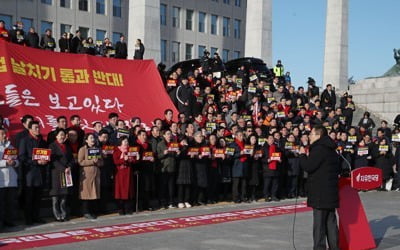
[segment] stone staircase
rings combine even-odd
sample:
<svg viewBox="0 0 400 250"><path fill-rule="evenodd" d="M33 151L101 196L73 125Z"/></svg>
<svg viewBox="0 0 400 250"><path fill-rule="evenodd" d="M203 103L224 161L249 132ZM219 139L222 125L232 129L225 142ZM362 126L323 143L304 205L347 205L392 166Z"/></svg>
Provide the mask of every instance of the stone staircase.
<svg viewBox="0 0 400 250"><path fill-rule="evenodd" d="M385 77L371 78L360 80L355 84L350 86L349 92L353 97L357 109L354 115L353 124L357 123L361 118L364 111L369 111L378 128L380 125L380 120L385 119L391 126L396 115L400 113L400 75L395 77Z"/></svg>

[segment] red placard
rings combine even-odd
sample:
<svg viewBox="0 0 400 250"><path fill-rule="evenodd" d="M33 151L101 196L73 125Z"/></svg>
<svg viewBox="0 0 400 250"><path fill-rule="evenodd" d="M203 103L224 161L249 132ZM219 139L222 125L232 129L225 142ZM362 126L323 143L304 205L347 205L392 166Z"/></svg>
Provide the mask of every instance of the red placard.
<svg viewBox="0 0 400 250"><path fill-rule="evenodd" d="M129 147L128 149L127 156L130 157L137 157L139 154L139 147L135 146L136 147Z"/></svg>
<svg viewBox="0 0 400 250"><path fill-rule="evenodd" d="M12 149L8 148L4 150L3 156L3 160L16 160L18 157L18 149Z"/></svg>
<svg viewBox="0 0 400 250"><path fill-rule="evenodd" d="M358 168L352 171L351 174L351 186L356 189L361 190L370 190L378 188L382 185L382 170L378 168L374 167L361 167L363 168Z"/></svg>
<svg viewBox="0 0 400 250"><path fill-rule="evenodd" d="M200 150L201 156L208 157L210 157L211 156L211 152L210 147L204 146L206 147L201 147Z"/></svg>
<svg viewBox="0 0 400 250"><path fill-rule="evenodd" d="M56 117L63 115L69 117L78 113L81 117L81 126L88 132L93 131L92 122L97 121L107 121L109 113L116 112L122 120L129 121L133 115L140 117L146 128L150 128L155 117L159 117L163 115L165 109L172 109L173 113L178 113L166 91L153 60L120 60L82 54L59 53L26 47L0 41L0 112L5 119L5 125L13 137L22 127L19 121L24 114L32 114L40 123L42 134L46 134L56 127Z"/></svg>
<svg viewBox="0 0 400 250"><path fill-rule="evenodd" d="M154 161L154 153L151 151L147 151L143 153L143 158L142 156L143 161Z"/></svg>
<svg viewBox="0 0 400 250"><path fill-rule="evenodd" d="M179 150L179 143L175 142L170 142L168 145L168 151L173 152L178 152Z"/></svg>
<svg viewBox="0 0 400 250"><path fill-rule="evenodd" d="M103 145L102 148L102 153L106 155L112 155L114 151L115 147L116 146L110 145Z"/></svg>
<svg viewBox="0 0 400 250"><path fill-rule="evenodd" d="M33 148L32 155L32 160L39 160L50 161L51 151L50 149L40 148Z"/></svg>
<svg viewBox="0 0 400 250"><path fill-rule="evenodd" d="M270 161L277 161L281 160L281 152L273 152L271 155L270 159L272 160Z"/></svg>

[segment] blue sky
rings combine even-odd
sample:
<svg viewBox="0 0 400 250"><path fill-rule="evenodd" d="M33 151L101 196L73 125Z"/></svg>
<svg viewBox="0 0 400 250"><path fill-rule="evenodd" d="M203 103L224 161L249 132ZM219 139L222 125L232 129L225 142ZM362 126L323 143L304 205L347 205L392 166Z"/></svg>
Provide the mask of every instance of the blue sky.
<svg viewBox="0 0 400 250"><path fill-rule="evenodd" d="M304 87L308 76L312 76L320 87L322 83L325 33L326 0L273 0L273 64L280 58L286 70L291 72L293 84ZM400 49L400 22L398 18L400 10L400 0L349 0L349 77L353 76L357 80L373 76L380 76L396 63L393 57L393 48Z"/></svg>

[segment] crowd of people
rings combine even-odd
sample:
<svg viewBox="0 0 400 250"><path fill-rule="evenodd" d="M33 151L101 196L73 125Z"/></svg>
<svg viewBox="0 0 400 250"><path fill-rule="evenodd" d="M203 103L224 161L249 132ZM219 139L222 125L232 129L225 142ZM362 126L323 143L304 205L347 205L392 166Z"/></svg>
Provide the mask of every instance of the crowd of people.
<svg viewBox="0 0 400 250"><path fill-rule="evenodd" d="M337 96L330 83L321 93L313 78L308 79L308 88L293 86L280 60L273 70L274 78L264 78L256 71L241 66L236 74L228 75L211 73L206 69L196 69L191 72L184 72L179 68L168 76L162 75L167 91L180 113L176 114L170 109L166 109L163 117L155 118L149 131L144 130L140 117L134 117L128 122L120 119L117 113L110 113L106 122L94 122L92 132L86 133L81 129L79 114L68 117L60 115L57 119L57 128L46 135L41 135L39 122L34 120L33 114L27 114L20 119L24 129L11 140L7 138L7 129L1 126L0 133L0 168L0 226L13 226L17 204L24 210L25 224L42 223L40 212L44 196L51 196L54 218L62 223L72 215L93 219L99 214L110 212L109 205L114 203L120 216L136 211L175 208L189 208L193 206L212 204L220 201L253 202L261 199L266 202L307 196L307 174L299 158L307 153L310 144L309 135L313 127L322 126L326 128L330 137L337 145L337 152L342 155L340 163L343 174L363 166L374 166L383 170L384 183L380 190L389 189L387 184L393 180L390 190L399 190L398 172L400 164L399 129L390 129L387 121L381 121L381 125L374 134L375 124L367 111L359 122L353 122L354 103L350 94L344 93L336 104ZM51 149L51 158L35 158L33 148ZM17 157L4 160L6 150L18 149ZM74 39L80 35L78 31L67 52L75 53ZM4 23L0 22L0 33L4 40Z"/></svg>
<svg viewBox="0 0 400 250"><path fill-rule="evenodd" d="M46 29L44 34L40 35L36 32L34 27L30 27L28 32L24 31L23 23L18 20L11 30L6 30L6 23L2 20L0 20L0 40L8 41L17 44L24 46L41 49L52 51L54 51L58 48L60 52L65 53L86 54L105 57L121 59L127 59L128 53L127 44L125 40L125 36L121 34L119 40L114 45L110 39L106 37L103 41L96 41L91 37L82 37L80 30L76 30L74 34L67 32L62 33L57 43L55 38L53 37L51 29ZM139 60L143 59L145 48L141 40L142 39L137 39L135 45L135 50L133 59L137 59Z"/></svg>

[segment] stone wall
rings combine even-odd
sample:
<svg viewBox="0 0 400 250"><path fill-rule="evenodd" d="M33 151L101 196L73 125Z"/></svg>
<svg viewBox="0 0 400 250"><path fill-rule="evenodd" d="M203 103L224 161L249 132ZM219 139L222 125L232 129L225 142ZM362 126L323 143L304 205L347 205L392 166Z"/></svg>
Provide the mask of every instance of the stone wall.
<svg viewBox="0 0 400 250"><path fill-rule="evenodd" d="M386 119L391 125L396 115L400 113L400 76L396 77L384 77L364 79L359 81L355 84L350 86L350 94L353 95L353 99L356 105L372 113L381 119Z"/></svg>

